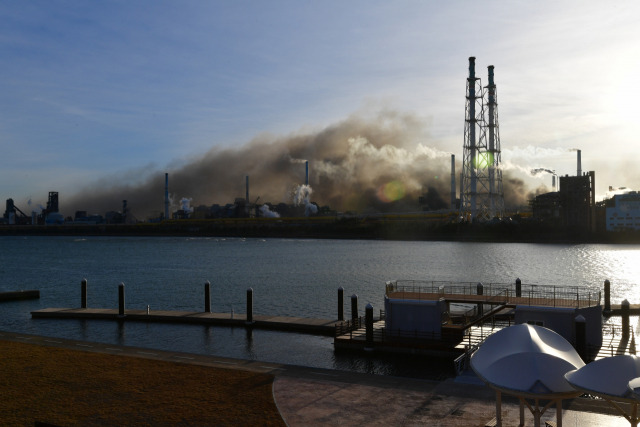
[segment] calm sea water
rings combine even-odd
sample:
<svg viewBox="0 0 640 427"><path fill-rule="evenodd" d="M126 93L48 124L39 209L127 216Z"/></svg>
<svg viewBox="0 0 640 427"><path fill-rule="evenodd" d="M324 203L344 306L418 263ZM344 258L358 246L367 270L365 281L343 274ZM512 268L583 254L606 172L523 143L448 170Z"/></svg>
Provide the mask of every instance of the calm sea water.
<svg viewBox="0 0 640 427"><path fill-rule="evenodd" d="M89 279L88 305L92 307L117 308L118 283L125 283L127 308L200 311L204 309L204 282L212 283L212 311L244 313L247 287L254 288L254 313L303 317L337 318L337 288L344 287L346 308L350 294L358 294L360 311L370 302L376 310L383 308L384 281L400 279L509 283L519 277L525 283L601 289L604 279L611 279L613 303L626 299L634 303L640 301L640 245L560 244L503 244L481 243L217 238L143 237L0 237L0 291L40 289L40 300L9 302L0 304L0 330L109 343L302 365L396 375L433 376L434 368L420 358L367 357L334 354L332 338L234 328L134 323L119 324L107 321L55 320L31 319L30 312L44 307L80 307L80 283L83 278Z"/></svg>

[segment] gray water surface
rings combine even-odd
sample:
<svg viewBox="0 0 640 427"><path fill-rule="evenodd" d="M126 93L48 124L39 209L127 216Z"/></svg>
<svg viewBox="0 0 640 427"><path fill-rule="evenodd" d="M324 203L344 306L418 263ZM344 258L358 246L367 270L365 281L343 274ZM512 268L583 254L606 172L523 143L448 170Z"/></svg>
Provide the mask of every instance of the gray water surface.
<svg viewBox="0 0 640 427"><path fill-rule="evenodd" d="M297 334L231 328L127 322L31 319L30 311L53 307L80 307L80 281L88 279L88 303L89 307L118 308L117 284L125 283L127 308L165 310L204 311L204 281L212 283L212 312L245 313L246 288L254 288L254 314L336 319L337 315L337 289L343 286L346 299L353 294L358 294L361 315L366 304L371 303L376 311L383 308L384 282L398 279L458 281L492 283L511 283L518 277L525 283L581 287L599 289L606 278L612 281L612 302L640 302L640 289L636 284L640 271L640 245L564 244L517 244L335 240L154 237L0 237L0 291L40 289L40 300L8 302L0 304L0 330L160 349L373 373L432 377L443 370L437 363L419 358L348 355L334 354L332 338Z"/></svg>

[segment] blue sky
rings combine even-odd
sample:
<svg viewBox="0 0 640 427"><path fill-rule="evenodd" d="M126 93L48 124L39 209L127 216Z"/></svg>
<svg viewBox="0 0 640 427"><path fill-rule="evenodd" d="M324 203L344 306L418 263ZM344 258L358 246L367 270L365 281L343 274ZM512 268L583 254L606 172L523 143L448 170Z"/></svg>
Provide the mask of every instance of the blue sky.
<svg viewBox="0 0 640 427"><path fill-rule="evenodd" d="M530 177L527 171L538 166L556 170L559 175L576 173L575 147L582 150L583 171L596 170L597 194L604 194L609 185L640 189L640 170L636 166L640 88L636 81L640 60L640 32L635 28L640 6L637 2L544 1L533 2L407 1L41 1L0 3L0 148L0 197L45 204L48 190L70 195L95 182L129 180L130 184L154 171L170 170L198 158L213 148L243 147L261 135L283 135L319 131L354 115L375 117L376 112L385 109L414 115L423 125L423 133L408 145L418 143L462 158L465 83L469 56L476 56L477 73L486 85L486 67L494 64L498 89L502 158L505 168L532 187L550 183L550 176Z"/></svg>

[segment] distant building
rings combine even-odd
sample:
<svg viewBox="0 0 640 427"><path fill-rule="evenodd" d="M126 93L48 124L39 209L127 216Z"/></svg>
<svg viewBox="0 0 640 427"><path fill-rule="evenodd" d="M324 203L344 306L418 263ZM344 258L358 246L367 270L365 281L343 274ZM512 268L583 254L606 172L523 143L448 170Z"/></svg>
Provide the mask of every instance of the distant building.
<svg viewBox="0 0 640 427"><path fill-rule="evenodd" d="M575 228L591 231L595 231L595 172L591 171L579 176L568 176L560 177L560 200L562 225L566 227Z"/></svg>
<svg viewBox="0 0 640 427"><path fill-rule="evenodd" d="M547 222L555 223L560 221L560 192L549 192L538 196L531 202L532 214L534 218Z"/></svg>
<svg viewBox="0 0 640 427"><path fill-rule="evenodd" d="M613 197L614 205L615 206L606 208L606 231L640 230L640 193L636 192L616 195Z"/></svg>
<svg viewBox="0 0 640 427"><path fill-rule="evenodd" d="M539 220L560 225L567 228L579 229L585 231L596 232L595 176L595 172L591 171L579 176L568 176L560 177L560 191L541 194L531 201L533 217Z"/></svg>

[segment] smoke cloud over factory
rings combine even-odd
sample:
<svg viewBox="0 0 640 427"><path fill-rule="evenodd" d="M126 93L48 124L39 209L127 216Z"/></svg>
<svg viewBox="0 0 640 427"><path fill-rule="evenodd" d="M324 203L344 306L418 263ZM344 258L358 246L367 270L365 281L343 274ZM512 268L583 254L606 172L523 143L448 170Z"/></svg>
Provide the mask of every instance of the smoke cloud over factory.
<svg viewBox="0 0 640 427"><path fill-rule="evenodd" d="M428 194L431 210L450 207L449 197L450 153L433 148L425 137L426 125L414 115L383 110L372 117L353 115L342 121L315 132L300 132L284 136L260 135L241 147L221 149L216 147L198 158L167 169L170 177L170 198L175 210L182 198L191 198L194 205L232 202L245 194L245 176L251 176L250 204L260 197L260 202L292 203L298 186L305 184L305 162L309 161L309 185L312 189L312 201L339 211L374 211L419 210L418 197ZM126 198L132 211L140 220L164 210L165 170L147 168L138 172L97 180L79 193L65 197L63 211L70 214L76 210L103 212L117 208ZM509 189L505 184L505 203L511 206L523 205L530 196L521 182L518 188Z"/></svg>

